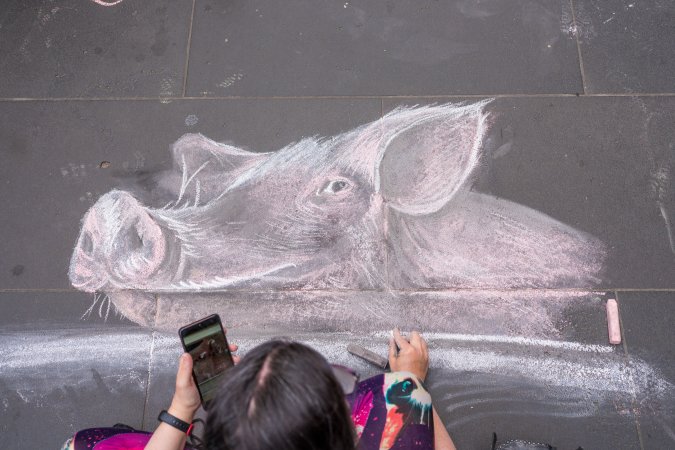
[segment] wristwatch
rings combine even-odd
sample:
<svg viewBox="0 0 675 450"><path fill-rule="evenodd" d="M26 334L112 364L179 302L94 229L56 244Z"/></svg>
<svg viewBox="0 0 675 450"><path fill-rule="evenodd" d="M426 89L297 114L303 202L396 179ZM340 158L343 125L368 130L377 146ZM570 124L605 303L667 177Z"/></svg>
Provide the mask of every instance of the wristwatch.
<svg viewBox="0 0 675 450"><path fill-rule="evenodd" d="M189 436L191 432L193 427L193 423L188 423L170 414L167 410L162 410L158 417L158 420L172 426L180 431L185 433Z"/></svg>

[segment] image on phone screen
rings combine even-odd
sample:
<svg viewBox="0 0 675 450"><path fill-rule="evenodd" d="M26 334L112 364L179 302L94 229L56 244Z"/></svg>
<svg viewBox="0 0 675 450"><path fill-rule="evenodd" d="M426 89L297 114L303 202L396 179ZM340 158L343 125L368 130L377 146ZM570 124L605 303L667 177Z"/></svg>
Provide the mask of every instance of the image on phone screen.
<svg viewBox="0 0 675 450"><path fill-rule="evenodd" d="M202 397L202 401L206 403L213 399L217 391L225 370L233 366L232 359L225 336L219 323L215 323L204 328L195 330L183 336L183 342L186 350L193 358L193 371L196 383Z"/></svg>

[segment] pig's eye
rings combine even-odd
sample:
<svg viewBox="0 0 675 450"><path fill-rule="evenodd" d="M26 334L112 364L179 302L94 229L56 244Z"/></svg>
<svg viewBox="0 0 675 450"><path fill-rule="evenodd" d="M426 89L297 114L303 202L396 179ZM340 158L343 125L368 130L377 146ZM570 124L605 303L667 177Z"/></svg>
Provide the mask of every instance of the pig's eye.
<svg viewBox="0 0 675 450"><path fill-rule="evenodd" d="M341 179L333 180L327 183L323 189L322 189L321 193L328 194L336 194L342 191L347 190L350 186L348 181Z"/></svg>

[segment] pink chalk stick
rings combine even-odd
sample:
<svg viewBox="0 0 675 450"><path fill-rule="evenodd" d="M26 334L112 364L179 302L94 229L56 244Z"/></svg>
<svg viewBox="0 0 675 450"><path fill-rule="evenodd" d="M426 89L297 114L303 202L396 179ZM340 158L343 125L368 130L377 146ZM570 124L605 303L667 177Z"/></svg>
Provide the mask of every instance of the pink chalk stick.
<svg viewBox="0 0 675 450"><path fill-rule="evenodd" d="M617 303L615 299L608 299L606 306L608 328L609 340L610 344L616 345L621 343L621 336L619 316L618 307Z"/></svg>

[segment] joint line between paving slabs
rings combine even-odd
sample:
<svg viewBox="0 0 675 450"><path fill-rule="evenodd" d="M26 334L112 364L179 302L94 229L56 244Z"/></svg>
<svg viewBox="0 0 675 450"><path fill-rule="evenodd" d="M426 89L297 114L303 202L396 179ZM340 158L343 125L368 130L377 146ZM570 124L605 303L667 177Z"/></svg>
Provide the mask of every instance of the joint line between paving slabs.
<svg viewBox="0 0 675 450"><path fill-rule="evenodd" d="M146 415L149 402L150 385L151 381L152 360L154 351L155 340L156 332L156 323L158 315L159 305L159 296L154 294L155 302L155 314L151 328L151 343L148 362L148 372L146 385L142 419L142 429L146 429Z"/></svg>
<svg viewBox="0 0 675 450"><path fill-rule="evenodd" d="M579 63L581 78L583 94L586 95L587 93L585 75L581 49L580 45L579 34L579 27L577 23L573 0L569 0L569 5L570 5L573 24L574 35L575 37Z"/></svg>
<svg viewBox="0 0 675 450"><path fill-rule="evenodd" d="M447 286L448 287L410 288L378 288L336 288L330 289L308 288L271 289L249 288L241 288L217 289L199 292L204 295L228 293L286 293L291 292L314 293L384 293L436 293L459 292L480 292L484 291L507 292L547 292L562 293L569 292L573 293L578 292L592 293L613 291L618 292L662 292L675 293L675 288L631 288L589 287L585 286L577 287L563 287L559 288L551 287L534 288L528 287L519 288L491 287L469 287ZM75 293L83 292L74 288L0 288L0 293L52 293L56 292ZM168 294L187 292L178 290L179 291L167 291Z"/></svg>
<svg viewBox="0 0 675 450"><path fill-rule="evenodd" d="M616 299L619 311L619 321L622 343L623 348L627 363L630 365L631 361L631 357L629 353L621 310L621 302L619 296L619 291L614 290L614 298ZM638 401L636 395L637 389L634 389L634 393L632 395L632 408L634 416L634 420L639 443L641 450L645 450L639 419ZM636 382L634 378L633 382L634 386Z"/></svg>
<svg viewBox="0 0 675 450"><path fill-rule="evenodd" d="M146 429L146 415L148 407L149 401L149 395L151 379L152 361L152 355L154 351L155 337L155 333L154 329L151 333L151 337L152 337L149 355L148 366L148 372L145 392L143 408L142 423L142 429Z"/></svg>
<svg viewBox="0 0 675 450"><path fill-rule="evenodd" d="M192 0L192 7L190 19L189 29L187 42L186 55L183 83L182 90L182 97L186 97L187 82L188 78L189 62L190 57L191 41L193 26L195 9L196 5L196 0Z"/></svg>
<svg viewBox="0 0 675 450"><path fill-rule="evenodd" d="M579 96L579 94L571 93L541 93L523 94L517 93L495 94L482 94L469 93L465 94L430 94L408 95L340 95L305 96L300 95L278 96L253 96L243 95L221 96L167 96L163 95L155 96L123 97L125 96L114 97L0 97L0 102L9 103L32 102L71 102L75 101L84 102L119 101L154 101L167 102L183 100L197 101L230 100L369 100L377 99L388 100L451 100L482 99L493 98L497 99L504 98L570 98ZM586 97L632 98L639 97L675 97L675 92L663 92L659 93L639 92L622 93L617 92L613 93L595 93L585 94Z"/></svg>
<svg viewBox="0 0 675 450"><path fill-rule="evenodd" d="M619 322L622 342L622 346L626 357L630 358L629 351L628 353L628 348L625 336L625 331L623 322L622 318L620 301L619 294L619 290L614 290L614 298L616 299L619 312Z"/></svg>

